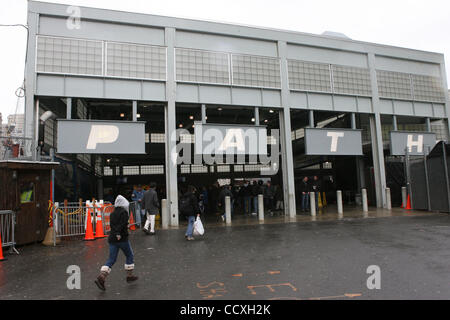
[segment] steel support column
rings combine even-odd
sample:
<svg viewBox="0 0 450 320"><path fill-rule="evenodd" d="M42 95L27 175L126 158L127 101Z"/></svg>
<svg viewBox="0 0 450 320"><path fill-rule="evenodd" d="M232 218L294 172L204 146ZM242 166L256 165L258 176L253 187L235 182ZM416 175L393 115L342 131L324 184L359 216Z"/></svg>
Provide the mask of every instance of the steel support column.
<svg viewBox="0 0 450 320"><path fill-rule="evenodd" d="M397 117L398 116L394 115L392 117L393 131L398 131L398 128Z"/></svg>
<svg viewBox="0 0 450 320"><path fill-rule="evenodd" d="M72 109L72 97L71 99L70 97L66 99L66 119L71 119Z"/></svg>
<svg viewBox="0 0 450 320"><path fill-rule="evenodd" d="M428 132L432 132L431 124L431 120L428 116L426 119L425 117L426 131Z"/></svg>
<svg viewBox="0 0 450 320"><path fill-rule="evenodd" d="M201 118L202 124L206 124L206 108L205 104L202 104L201 107Z"/></svg>
<svg viewBox="0 0 450 320"><path fill-rule="evenodd" d="M137 121L137 102L138 101L134 100L132 102L132 121Z"/></svg>
<svg viewBox="0 0 450 320"><path fill-rule="evenodd" d="M375 65L375 53L368 53L368 61L370 73L372 94L372 100L373 114L369 116L371 135L372 153L374 168L376 199L377 207L381 208L386 206L386 199L385 195L386 181L384 157L383 144L381 128L380 103Z"/></svg>
<svg viewBox="0 0 450 320"><path fill-rule="evenodd" d="M280 110L280 126L281 156L283 178L284 204L284 209L285 215L289 215L292 219L296 216L295 189L295 184L293 160L293 156L291 136L291 124L289 100L290 92L288 86L287 50L287 43L283 41L278 41L278 53L281 60L281 100L282 110Z"/></svg>
<svg viewBox="0 0 450 320"><path fill-rule="evenodd" d="M166 96L167 104L165 108L165 124L166 146L166 157L165 161L166 175L166 184L167 204L170 217L170 226L178 226L179 222L178 215L178 199L177 176L177 164L176 141L176 85L174 75L175 66L174 65L174 54L175 32L175 28L165 28L165 43L167 47L167 69Z"/></svg>
<svg viewBox="0 0 450 320"><path fill-rule="evenodd" d="M35 63L36 61L36 41L28 41L27 46L27 59L25 65L25 95L24 130L24 136L32 139L32 155L33 159L37 159L37 151L38 143L36 135L37 128L39 124L38 121L39 115L36 111L37 102L35 101L36 83ZM28 33L28 37L30 40L35 39L39 28L39 14L29 11L27 19Z"/></svg>

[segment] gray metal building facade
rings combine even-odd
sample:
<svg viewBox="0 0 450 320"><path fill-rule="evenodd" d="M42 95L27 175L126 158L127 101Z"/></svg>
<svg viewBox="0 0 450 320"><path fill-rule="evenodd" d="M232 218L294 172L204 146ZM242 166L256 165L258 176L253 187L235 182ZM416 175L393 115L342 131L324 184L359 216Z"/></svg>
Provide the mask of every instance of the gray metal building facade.
<svg viewBox="0 0 450 320"><path fill-rule="evenodd" d="M67 107L71 109L71 98L119 99L133 101L157 101L165 104L166 158L176 142L167 134L177 128L175 116L177 103L208 105L242 106L254 108L270 107L279 110L280 120L285 214L292 216L296 215L294 171L291 138L291 110L335 111L369 115L375 177L377 207L385 206L384 190L386 183L381 120L382 116L405 116L447 120L450 111L444 57L440 54L337 38L286 31L219 23L81 7L81 28L67 28L68 6L41 2L29 1L28 16L29 35L26 66L26 136L35 138L36 143L39 116L38 103L39 97L52 97L67 98ZM165 174L168 201L173 225L178 224L177 201L177 166L166 160Z"/></svg>

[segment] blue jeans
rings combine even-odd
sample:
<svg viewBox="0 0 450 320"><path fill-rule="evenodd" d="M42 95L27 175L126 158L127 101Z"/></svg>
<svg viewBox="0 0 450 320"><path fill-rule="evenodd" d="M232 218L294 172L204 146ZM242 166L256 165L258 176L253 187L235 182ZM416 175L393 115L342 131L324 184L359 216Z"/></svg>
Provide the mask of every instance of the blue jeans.
<svg viewBox="0 0 450 320"><path fill-rule="evenodd" d="M188 219L188 224L186 234L186 236L191 237L193 236L193 226L196 219L196 217L194 216L189 216Z"/></svg>
<svg viewBox="0 0 450 320"><path fill-rule="evenodd" d="M301 206L302 210L309 210L309 193L308 193L303 194L302 192L302 197Z"/></svg>
<svg viewBox="0 0 450 320"><path fill-rule="evenodd" d="M135 214L134 212L135 217L135 221L137 225L141 226L142 214L141 203L137 202L136 201Z"/></svg>
<svg viewBox="0 0 450 320"><path fill-rule="evenodd" d="M134 263L134 255L129 241L125 241L123 242L109 243L109 257L105 265L109 267L110 269L115 263L120 249L122 250L126 257L126 264L129 265L133 265Z"/></svg>

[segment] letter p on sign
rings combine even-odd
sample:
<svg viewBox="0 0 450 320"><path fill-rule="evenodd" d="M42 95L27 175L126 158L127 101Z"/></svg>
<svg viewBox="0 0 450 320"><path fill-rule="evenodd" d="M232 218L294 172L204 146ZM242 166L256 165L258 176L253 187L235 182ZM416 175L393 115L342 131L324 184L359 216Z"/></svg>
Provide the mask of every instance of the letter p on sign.
<svg viewBox="0 0 450 320"><path fill-rule="evenodd" d="M98 143L112 143L116 141L119 135L119 129L117 126L109 125L92 125L89 137L86 148L91 150L96 148Z"/></svg>

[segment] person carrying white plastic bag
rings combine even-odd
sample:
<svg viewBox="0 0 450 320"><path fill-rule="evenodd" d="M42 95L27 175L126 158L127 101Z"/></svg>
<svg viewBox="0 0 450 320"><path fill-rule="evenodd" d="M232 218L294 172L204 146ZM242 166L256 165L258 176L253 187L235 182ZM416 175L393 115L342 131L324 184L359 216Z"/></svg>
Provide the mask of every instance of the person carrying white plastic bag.
<svg viewBox="0 0 450 320"><path fill-rule="evenodd" d="M195 223L194 221L193 231L193 235L198 236L200 235L201 237L204 233L204 228L201 220L199 216L196 219Z"/></svg>
<svg viewBox="0 0 450 320"><path fill-rule="evenodd" d="M178 207L179 211L183 216L187 218L188 222L188 226L186 231L185 238L189 241L195 240L193 236L194 225L196 218L198 219L200 216L200 209L198 204L198 200L195 194L195 187L191 186L186 187L181 185L181 195L179 199Z"/></svg>

